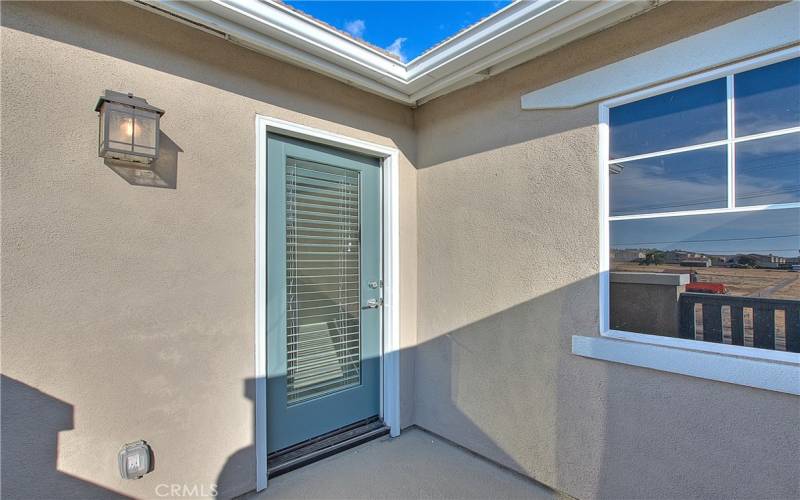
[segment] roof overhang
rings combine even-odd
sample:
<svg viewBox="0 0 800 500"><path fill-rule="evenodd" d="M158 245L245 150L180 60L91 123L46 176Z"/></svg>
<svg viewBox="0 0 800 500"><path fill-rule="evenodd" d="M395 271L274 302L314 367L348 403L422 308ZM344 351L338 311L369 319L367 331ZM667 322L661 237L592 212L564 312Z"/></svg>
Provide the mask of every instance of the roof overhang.
<svg viewBox="0 0 800 500"><path fill-rule="evenodd" d="M133 4L176 19L262 53L315 71L390 99L414 106L446 93L489 77L572 41L609 27L651 8L660 2L654 0L615 1L611 0L540 0L515 2L407 63L399 61L375 48L350 37L283 4L269 0L211 0L202 2L165 0L132 0Z"/></svg>

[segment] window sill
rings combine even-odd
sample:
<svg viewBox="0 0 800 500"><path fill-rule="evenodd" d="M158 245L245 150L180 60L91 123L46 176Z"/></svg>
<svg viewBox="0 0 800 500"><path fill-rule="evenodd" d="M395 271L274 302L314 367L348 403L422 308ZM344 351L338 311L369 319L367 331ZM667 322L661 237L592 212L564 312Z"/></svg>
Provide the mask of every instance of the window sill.
<svg viewBox="0 0 800 500"><path fill-rule="evenodd" d="M754 353L748 357L727 353L696 349L673 345L659 345L652 340L645 342L639 340L611 338L607 336L598 337L572 336L572 353L584 357L648 368L657 370L791 394L800 395L800 364L789 354L786 360L760 359Z"/></svg>

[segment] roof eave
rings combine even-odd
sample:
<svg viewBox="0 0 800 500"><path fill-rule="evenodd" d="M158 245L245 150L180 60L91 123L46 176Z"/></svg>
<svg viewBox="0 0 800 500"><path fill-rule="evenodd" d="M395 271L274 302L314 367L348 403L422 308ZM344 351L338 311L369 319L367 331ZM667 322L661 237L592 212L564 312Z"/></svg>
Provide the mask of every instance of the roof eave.
<svg viewBox="0 0 800 500"><path fill-rule="evenodd" d="M395 101L412 106L488 77L510 67L507 62L513 61L515 65L588 34L600 30L653 7L657 3L649 0L631 2L555 0L540 0L514 3L455 36L407 64L401 62L322 23L271 0L213 0L205 2L187 2L171 0L128 0L134 4L219 35L229 40L254 50L318 72Z"/></svg>

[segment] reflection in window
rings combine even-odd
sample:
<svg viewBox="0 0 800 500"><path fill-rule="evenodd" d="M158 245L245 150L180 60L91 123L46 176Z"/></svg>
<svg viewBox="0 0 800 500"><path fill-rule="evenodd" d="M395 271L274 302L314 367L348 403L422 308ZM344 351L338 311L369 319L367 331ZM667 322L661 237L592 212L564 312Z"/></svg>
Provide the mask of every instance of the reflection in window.
<svg viewBox="0 0 800 500"><path fill-rule="evenodd" d="M611 177L611 194L610 205L611 215L625 215L639 213L650 213L725 207L727 203L727 146L717 147L655 157L627 162L615 163Z"/></svg>
<svg viewBox="0 0 800 500"><path fill-rule="evenodd" d="M800 57L734 75L734 92L736 107L736 135L740 137L758 133L768 132L797 126L800 121Z"/></svg>
<svg viewBox="0 0 800 500"><path fill-rule="evenodd" d="M616 330L765 349L800 352L800 135L795 128L800 126L800 58L796 58L609 109L609 232L609 328ZM690 150L676 153L669 150L685 147ZM729 119L725 99L732 103ZM728 137L729 128L736 137Z"/></svg>
<svg viewBox="0 0 800 500"><path fill-rule="evenodd" d="M800 254L800 209L780 209L714 214L678 216L610 221L611 271L663 272L668 271L691 273L698 268L721 268L714 271L703 271L704 275L720 277L732 295L751 295L770 285L770 280L754 281L739 277L739 272L722 270L752 268L777 269L796 260ZM787 298L800 298L800 275L796 289L774 290L775 295ZM795 275L779 274L776 279L788 278L795 280Z"/></svg>
<svg viewBox="0 0 800 500"><path fill-rule="evenodd" d="M726 139L727 135L727 107L726 80L722 78L694 86L659 95L613 108L610 112L610 158L614 159Z"/></svg>
<svg viewBox="0 0 800 500"><path fill-rule="evenodd" d="M736 205L740 206L788 203L800 201L800 133L796 133L737 143L736 148Z"/></svg>
<svg viewBox="0 0 800 500"><path fill-rule="evenodd" d="M611 329L768 349L800 352L800 214L800 209L781 209L610 221L610 321Z"/></svg>

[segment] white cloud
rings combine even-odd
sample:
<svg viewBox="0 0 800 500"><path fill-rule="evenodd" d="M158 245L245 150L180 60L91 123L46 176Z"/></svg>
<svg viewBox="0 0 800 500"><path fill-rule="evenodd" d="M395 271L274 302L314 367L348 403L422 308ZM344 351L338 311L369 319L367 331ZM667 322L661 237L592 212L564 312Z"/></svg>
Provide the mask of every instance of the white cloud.
<svg viewBox="0 0 800 500"><path fill-rule="evenodd" d="M344 30L350 34L355 37L361 38L366 28L366 25L364 21L360 19L357 19L352 21L347 21L344 26Z"/></svg>
<svg viewBox="0 0 800 500"><path fill-rule="evenodd" d="M402 47L408 38L400 37L394 40L386 49L389 52L397 56L404 62L406 61L406 58L402 51Z"/></svg>

